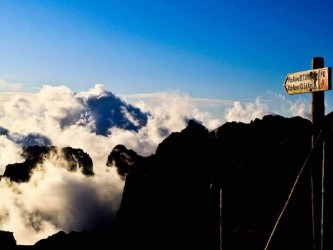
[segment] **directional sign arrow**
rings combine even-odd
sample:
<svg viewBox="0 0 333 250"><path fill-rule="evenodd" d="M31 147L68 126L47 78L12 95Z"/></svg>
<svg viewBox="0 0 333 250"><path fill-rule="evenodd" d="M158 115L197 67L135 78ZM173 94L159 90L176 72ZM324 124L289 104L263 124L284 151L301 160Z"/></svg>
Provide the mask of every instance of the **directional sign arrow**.
<svg viewBox="0 0 333 250"><path fill-rule="evenodd" d="M296 94L313 92L331 90L331 67L326 67L324 68L316 69L299 72L293 73L288 74L283 85L286 90L287 94Z"/></svg>

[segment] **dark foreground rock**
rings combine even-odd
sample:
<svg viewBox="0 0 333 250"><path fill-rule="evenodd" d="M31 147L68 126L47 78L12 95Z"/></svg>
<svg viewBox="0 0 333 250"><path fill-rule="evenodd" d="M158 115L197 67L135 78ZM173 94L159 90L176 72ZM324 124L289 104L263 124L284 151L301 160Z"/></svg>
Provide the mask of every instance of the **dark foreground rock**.
<svg viewBox="0 0 333 250"><path fill-rule="evenodd" d="M7 250L15 249L16 247L16 241L14 237L12 232L2 231L0 231L0 245L1 249L9 249Z"/></svg>
<svg viewBox="0 0 333 250"><path fill-rule="evenodd" d="M310 149L311 135L311 125L309 121L297 117L288 119L278 116L267 116L260 120L256 120L249 124L237 123L227 123L210 133L201 125L191 121L186 129L178 133L173 133L158 146L156 154L149 157L139 157L131 151L122 146L117 146L111 153L108 159L108 165L115 165L126 180L121 206L117 216L116 239L120 239L116 245L122 249L219 249L220 239L220 190L222 190L223 202L223 249L263 249L280 211L287 197L295 179ZM277 231L272 249L309 249L311 245L311 222L309 187L308 183L309 179L305 177L296 192L295 196Z"/></svg>
<svg viewBox="0 0 333 250"><path fill-rule="evenodd" d="M145 249L149 250L168 249L215 250L220 249L220 222L222 221L223 235L222 242L224 250L236 250L263 249L276 220L286 200L298 174L310 150L311 142L311 123L307 120L298 117L288 118L277 116L266 116L262 120L257 119L249 124L237 123L227 123L213 131L209 132L205 127L193 121L181 132L173 133L158 146L155 154L148 157L139 156L132 150L120 145L116 146L110 154L107 161L108 167L116 167L119 173L125 181L125 185L120 208L113 222L98 231L65 234L61 232L37 243L32 249L113 249L120 250ZM307 169L302 176L286 212L282 218L274 236L270 249L281 250L303 250L312 249L311 234L310 177ZM219 202L222 195L222 215Z"/></svg>
<svg viewBox="0 0 333 250"><path fill-rule="evenodd" d="M39 163L41 163L48 157L52 154L59 158L59 157L63 156L66 162L66 169L70 171L77 171L77 169L80 169L82 173L87 176L91 176L94 175L93 168L93 163L89 155L81 149L74 149L70 147L61 148L57 148L53 146L48 147L46 146L41 147L39 146L33 146L24 148L22 156L25 158L25 161L21 163L16 163L7 165L3 177L8 177L11 181L20 182L25 182L29 181L32 171L36 168Z"/></svg>

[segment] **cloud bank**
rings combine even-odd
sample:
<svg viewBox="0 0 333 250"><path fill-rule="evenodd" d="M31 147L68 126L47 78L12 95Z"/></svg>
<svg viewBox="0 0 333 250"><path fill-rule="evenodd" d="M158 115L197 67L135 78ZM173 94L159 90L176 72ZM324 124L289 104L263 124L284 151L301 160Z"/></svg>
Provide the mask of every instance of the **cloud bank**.
<svg viewBox="0 0 333 250"><path fill-rule="evenodd" d="M68 232L73 230L94 229L103 223L112 219L119 206L124 183L117 174L115 168L107 168L105 164L108 156L114 146L121 143L144 157L154 153L158 144L172 132L180 131L186 126L189 119L195 119L202 122L210 131L228 121L249 122L264 115L278 112L262 97L247 102L224 100L197 99L178 92L146 94L119 97L106 90L103 85L98 84L86 92L75 93L65 86L44 86L38 93L11 95L1 99L0 108L0 175L3 173L7 164L25 161L22 157L22 147L37 145L51 145L62 147L82 148L93 160L95 176L87 177L78 172L68 172L64 166L65 161L60 155L51 155L34 170L31 180L27 183L13 183L3 177L0 181L1 204L0 202L0 230L13 231L18 244L33 244L37 241L61 230ZM274 102L285 108L284 112L293 115L307 116L307 103L302 101L290 102L280 96L268 93ZM220 117L214 116L206 108L220 109Z"/></svg>
<svg viewBox="0 0 333 250"><path fill-rule="evenodd" d="M73 230L94 229L102 223L112 219L119 206L124 183L119 177L114 168L107 168L105 164L108 156L114 146L122 144L142 155L149 155L155 152L157 145L172 132L179 131L185 127L188 120L193 118L201 121L211 127L216 127L219 123L218 119L214 119L206 112L201 112L192 105L188 97L177 93L168 93L160 96L158 105L150 105L140 101L136 106L129 104L105 89L103 85L97 84L94 88L86 92L75 93L65 86L44 86L37 94L13 95L5 99L0 109L0 174L3 173L7 164L25 161L22 157L22 147L37 145L54 145L60 147L82 148L93 160L95 176L87 177L78 172L68 172L63 165L67 163L59 155L51 156L35 169L28 183L14 183L5 178L0 180L0 190L2 202L0 204L0 230L13 231L18 244L33 244L37 241L61 230L68 232Z"/></svg>
<svg viewBox="0 0 333 250"><path fill-rule="evenodd" d="M20 91L22 89L23 85L22 83L10 82L4 79L0 79L0 90L3 91L8 91L13 92L11 91L15 92Z"/></svg>
<svg viewBox="0 0 333 250"><path fill-rule="evenodd" d="M253 102L251 102L244 104L238 101L234 102L231 108L226 109L226 118L228 122L235 121L242 122L246 122L246 123L250 122L256 118L261 118L266 115L273 114L269 109L266 104L262 102L260 98L258 98Z"/></svg>

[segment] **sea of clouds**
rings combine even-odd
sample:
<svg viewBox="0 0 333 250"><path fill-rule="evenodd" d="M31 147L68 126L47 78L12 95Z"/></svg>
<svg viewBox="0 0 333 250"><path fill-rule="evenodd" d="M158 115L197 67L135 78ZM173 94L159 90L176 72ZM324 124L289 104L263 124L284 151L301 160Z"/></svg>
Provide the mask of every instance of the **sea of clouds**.
<svg viewBox="0 0 333 250"><path fill-rule="evenodd" d="M22 147L36 145L81 148L92 157L95 176L87 177L78 172L69 172L63 167L66 163L61 157L52 154L39 166L34 171L29 183L14 183L5 178L0 179L0 230L13 231L18 244L33 244L37 241L61 230L67 232L94 229L111 220L119 207L124 184L117 174L115 168L106 167L107 156L117 144L122 144L144 156L155 153L158 144L172 132L178 132L185 128L189 119L197 119L211 131L228 121L249 122L254 119L269 114L284 112L290 116L298 115L308 118L308 103L301 101L289 102L284 97L270 93L266 93L280 108L274 108L263 96L253 101L224 101L192 98L187 95L176 92L140 95L116 96L99 83L87 92L75 93L66 86L45 86L35 94L13 94L0 100L0 176L4 172L7 164L23 162ZM213 106L219 108L221 116L217 117L204 108Z"/></svg>

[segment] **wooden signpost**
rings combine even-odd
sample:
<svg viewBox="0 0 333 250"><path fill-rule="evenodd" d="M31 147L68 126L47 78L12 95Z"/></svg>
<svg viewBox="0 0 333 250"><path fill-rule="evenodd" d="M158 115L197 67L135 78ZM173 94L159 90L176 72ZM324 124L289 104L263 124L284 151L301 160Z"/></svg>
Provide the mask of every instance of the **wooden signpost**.
<svg viewBox="0 0 333 250"><path fill-rule="evenodd" d="M313 240L313 250L325 250L330 248L326 240L327 236L324 231L326 227L324 220L324 216L327 212L323 210L327 207L326 203L327 197L324 197L326 183L324 183L325 177L325 158L331 154L323 143L318 147L314 149L315 142L323 126L325 114L324 97L324 91L331 90L331 67L324 67L324 59L321 57L316 57L312 59L312 70L310 70L288 74L283 85L288 94L312 93L312 121L313 125L312 144L313 150L316 150L316 156L313 161L313 167L311 168L312 210Z"/></svg>

